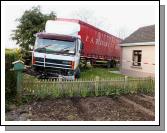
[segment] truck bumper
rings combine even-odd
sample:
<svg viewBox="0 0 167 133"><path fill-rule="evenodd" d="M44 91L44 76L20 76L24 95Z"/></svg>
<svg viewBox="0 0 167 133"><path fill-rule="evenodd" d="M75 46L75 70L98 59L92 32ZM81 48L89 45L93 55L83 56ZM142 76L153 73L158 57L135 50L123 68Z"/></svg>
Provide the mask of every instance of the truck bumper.
<svg viewBox="0 0 167 133"><path fill-rule="evenodd" d="M53 68L46 68L39 66L33 65L33 67L34 71L39 78L43 78L43 79L45 78L52 79L56 79L71 80L75 80L74 71L70 70L66 70ZM70 72L70 74L67 73Z"/></svg>

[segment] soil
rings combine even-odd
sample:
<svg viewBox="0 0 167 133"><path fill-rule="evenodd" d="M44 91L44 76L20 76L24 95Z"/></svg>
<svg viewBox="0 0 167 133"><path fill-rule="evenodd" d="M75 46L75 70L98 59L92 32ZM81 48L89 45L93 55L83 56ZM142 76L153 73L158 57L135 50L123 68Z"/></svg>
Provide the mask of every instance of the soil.
<svg viewBox="0 0 167 133"><path fill-rule="evenodd" d="M155 118L151 116L146 115L145 113L140 111L136 109L131 105L126 103L119 99L119 97L95 97L79 98L75 97L75 98L53 99L48 99L37 101L31 102L13 109L9 112L6 112L6 120L9 121L14 121L12 120L20 121L18 120L27 121L79 121L153 121ZM154 110L148 102L139 102L133 97L136 97L131 95L129 96L125 96L127 99L127 97L132 99L137 102L141 105L146 107L145 104L148 103L150 111L154 111Z"/></svg>
<svg viewBox="0 0 167 133"><path fill-rule="evenodd" d="M155 107L153 103L154 103L154 100L150 100L144 97L144 96L130 95L126 95L125 97L137 103L138 104L142 105L144 107L153 111L154 113L155 111ZM148 100L148 101L141 99L144 98Z"/></svg>

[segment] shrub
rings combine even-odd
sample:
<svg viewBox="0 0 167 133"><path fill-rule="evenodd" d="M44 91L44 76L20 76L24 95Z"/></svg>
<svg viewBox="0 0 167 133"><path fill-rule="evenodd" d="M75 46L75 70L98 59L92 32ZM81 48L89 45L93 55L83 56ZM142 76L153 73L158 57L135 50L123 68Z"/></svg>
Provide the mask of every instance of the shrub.
<svg viewBox="0 0 167 133"><path fill-rule="evenodd" d="M9 70L13 67L12 62L13 62L21 58L20 55L20 51L16 49L6 49L5 52L5 97L7 101L9 101L15 97L16 93L16 83L17 81L16 76L16 72Z"/></svg>

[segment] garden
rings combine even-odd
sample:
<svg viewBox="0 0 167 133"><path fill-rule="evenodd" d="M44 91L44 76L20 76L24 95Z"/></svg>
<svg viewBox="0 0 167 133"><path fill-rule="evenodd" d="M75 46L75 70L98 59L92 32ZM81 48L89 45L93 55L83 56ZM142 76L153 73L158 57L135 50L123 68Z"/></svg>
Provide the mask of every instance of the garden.
<svg viewBox="0 0 167 133"><path fill-rule="evenodd" d="M23 74L21 97L21 101L19 103L16 99L17 90L16 87L16 72L10 70L13 67L12 62L21 59L19 52L19 50L6 50L6 57L5 55L6 63L5 79L6 84L5 88L6 96L6 120L46 120L56 120L60 121L69 120L91 120L95 121L102 120L100 121L111 120L154 120L155 116L154 115L155 106L154 101L154 79L149 77L150 78L138 78L128 77L124 75L114 72L120 70L117 68L111 68L109 69L102 66L90 66L81 69L81 76L78 80L72 81L64 81L62 80L58 81L54 79L38 79L35 77L26 73L26 70Z"/></svg>

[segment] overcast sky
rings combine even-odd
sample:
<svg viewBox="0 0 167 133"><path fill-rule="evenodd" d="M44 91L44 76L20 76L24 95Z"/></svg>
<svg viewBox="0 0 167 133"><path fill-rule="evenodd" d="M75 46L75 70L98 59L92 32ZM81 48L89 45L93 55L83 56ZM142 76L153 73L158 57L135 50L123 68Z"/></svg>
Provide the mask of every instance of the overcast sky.
<svg viewBox="0 0 167 133"><path fill-rule="evenodd" d="M92 15L97 19L96 21L102 22L99 26L99 28L108 32L111 34L118 36L119 36L121 31L126 36L130 35L130 34L138 28L143 26L155 24L155 6L149 5L59 5L53 4L55 5L41 5L40 4L42 13L49 13L52 11L56 12L57 16L57 17L66 18L71 18L73 17L72 13L77 10L89 10ZM21 17L25 10L30 9L30 8L35 5L6 5L5 10L5 19L6 39L6 43L5 47L8 48L16 47L15 42L11 40L11 36L10 35L12 30L15 29L18 23L14 20ZM92 22L94 21L93 19Z"/></svg>

